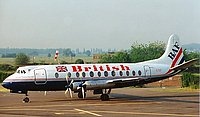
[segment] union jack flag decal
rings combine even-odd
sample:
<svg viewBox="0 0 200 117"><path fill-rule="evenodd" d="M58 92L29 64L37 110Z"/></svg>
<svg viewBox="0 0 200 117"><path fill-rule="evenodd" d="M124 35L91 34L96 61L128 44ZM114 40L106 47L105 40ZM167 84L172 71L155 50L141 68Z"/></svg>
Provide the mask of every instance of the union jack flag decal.
<svg viewBox="0 0 200 117"><path fill-rule="evenodd" d="M58 72L67 72L67 67L65 66L57 66L56 68Z"/></svg>

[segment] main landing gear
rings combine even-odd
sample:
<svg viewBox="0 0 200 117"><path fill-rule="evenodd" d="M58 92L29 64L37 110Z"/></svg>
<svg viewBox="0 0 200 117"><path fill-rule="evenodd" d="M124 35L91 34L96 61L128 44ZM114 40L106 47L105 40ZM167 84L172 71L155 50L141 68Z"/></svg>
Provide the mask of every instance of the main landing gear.
<svg viewBox="0 0 200 117"><path fill-rule="evenodd" d="M78 98L85 98L86 97L86 93L85 91L83 95L81 90L80 92L79 90L78 94Z"/></svg>
<svg viewBox="0 0 200 117"><path fill-rule="evenodd" d="M107 94L102 94L100 97L101 100L104 101L109 101L109 95Z"/></svg>
<svg viewBox="0 0 200 117"><path fill-rule="evenodd" d="M80 98L84 99L86 96L86 92L85 87L81 87L78 91L78 98Z"/></svg>
<svg viewBox="0 0 200 117"><path fill-rule="evenodd" d="M108 92L105 88L104 90L104 94L103 91L100 97L100 99L103 101L109 101L110 100L109 95L111 91L111 89L108 90Z"/></svg>

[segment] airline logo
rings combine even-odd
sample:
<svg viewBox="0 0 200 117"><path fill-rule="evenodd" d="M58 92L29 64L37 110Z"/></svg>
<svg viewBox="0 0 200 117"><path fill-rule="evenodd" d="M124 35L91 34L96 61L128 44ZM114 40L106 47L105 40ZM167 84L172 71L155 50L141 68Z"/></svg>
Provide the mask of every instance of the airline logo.
<svg viewBox="0 0 200 117"><path fill-rule="evenodd" d="M180 64L184 62L184 58L183 55L181 59L179 59L181 57L182 53L182 49L178 44L178 42L176 42L173 47L171 51L168 55L169 58L173 60L170 68L171 68L175 66L177 64L178 60L180 60L178 64ZM170 73L172 70L170 69L169 70L166 74Z"/></svg>
<svg viewBox="0 0 200 117"><path fill-rule="evenodd" d="M168 55L169 58L173 60L178 52L179 48L180 50L180 45L179 47L178 42L175 42L175 43L171 51Z"/></svg>
<svg viewBox="0 0 200 117"><path fill-rule="evenodd" d="M57 66L56 69L58 72L67 72L67 67L65 66Z"/></svg>
<svg viewBox="0 0 200 117"><path fill-rule="evenodd" d="M77 65L79 66L72 66L72 68L73 72L77 72L88 71L92 70L93 71L115 71L122 70L123 71L130 70L129 66L122 65L116 66L103 65L95 66L97 65L87 66L81 66Z"/></svg>
<svg viewBox="0 0 200 117"><path fill-rule="evenodd" d="M95 65L87 66L73 65L72 67L71 65L72 71L73 72L79 72L86 71L84 72L91 71L117 71L121 70L122 71L126 71L130 70L130 67L125 65L110 66L108 65ZM67 72L68 70L66 66L57 66L56 69L58 72Z"/></svg>

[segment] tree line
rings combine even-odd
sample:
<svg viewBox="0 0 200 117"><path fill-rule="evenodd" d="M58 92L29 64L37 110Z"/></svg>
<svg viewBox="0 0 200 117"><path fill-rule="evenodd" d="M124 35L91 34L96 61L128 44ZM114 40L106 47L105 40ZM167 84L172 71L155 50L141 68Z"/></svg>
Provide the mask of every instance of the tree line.
<svg viewBox="0 0 200 117"><path fill-rule="evenodd" d="M98 62L103 63L129 63L129 62L133 63L145 61L155 59L161 57L165 50L165 43L161 42L152 42L154 43L145 44L141 44L135 43L132 45L130 50L123 51L114 53L109 53L102 55L101 60ZM198 58L200 57L200 52L193 52L187 51L185 48L184 52L184 56L186 61L191 59Z"/></svg>

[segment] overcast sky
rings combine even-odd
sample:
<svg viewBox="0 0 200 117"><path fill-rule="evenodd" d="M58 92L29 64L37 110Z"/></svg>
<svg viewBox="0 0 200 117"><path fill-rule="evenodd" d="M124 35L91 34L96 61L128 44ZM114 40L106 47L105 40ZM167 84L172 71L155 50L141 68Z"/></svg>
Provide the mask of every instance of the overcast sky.
<svg viewBox="0 0 200 117"><path fill-rule="evenodd" d="M153 42L158 40L166 43L170 35L174 33L180 37L182 44L196 43L200 43L200 0L0 0L0 48L10 47L11 48L101 48L108 49L106 48L128 49L135 42L144 43Z"/></svg>

